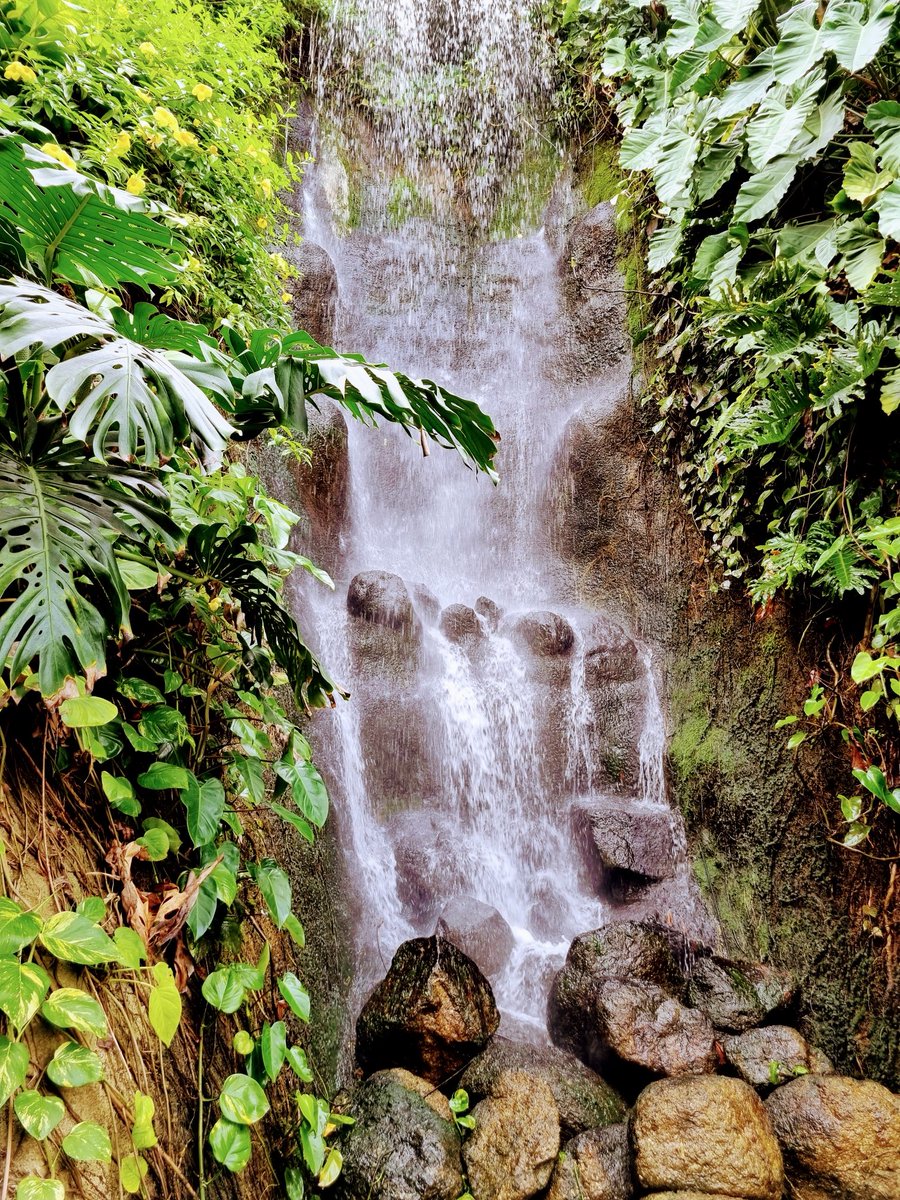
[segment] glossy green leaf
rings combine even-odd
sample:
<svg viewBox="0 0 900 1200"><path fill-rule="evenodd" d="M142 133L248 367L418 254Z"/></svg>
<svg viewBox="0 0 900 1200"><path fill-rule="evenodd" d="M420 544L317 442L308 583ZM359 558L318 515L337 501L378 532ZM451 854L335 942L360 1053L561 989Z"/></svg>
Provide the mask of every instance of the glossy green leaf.
<svg viewBox="0 0 900 1200"><path fill-rule="evenodd" d="M154 762L143 774L139 775L137 781L139 785L149 790L167 790L171 789L182 790L187 788L194 777L191 772L180 766L163 762Z"/></svg>
<svg viewBox="0 0 900 1200"><path fill-rule="evenodd" d="M46 922L40 935L40 941L51 954L62 960L83 965L98 965L116 960L119 954L112 939L96 924L78 912L64 912L52 915Z"/></svg>
<svg viewBox="0 0 900 1200"><path fill-rule="evenodd" d="M142 1156L132 1154L122 1159L120 1163L119 1176L122 1187L128 1194L138 1194L142 1189L143 1180L148 1173L149 1167L146 1161Z"/></svg>
<svg viewBox="0 0 900 1200"><path fill-rule="evenodd" d="M154 1127L155 1105L152 1097L136 1090L134 1097L134 1114L131 1137L133 1147L137 1150L149 1149L157 1145L158 1140Z"/></svg>
<svg viewBox="0 0 900 1200"><path fill-rule="evenodd" d="M294 1046L288 1049L286 1056L286 1060L293 1071L302 1082L308 1083L312 1083L313 1079L313 1074L308 1062L308 1058L302 1047Z"/></svg>
<svg viewBox="0 0 900 1200"><path fill-rule="evenodd" d="M154 862L162 861L168 856L170 849L170 843L168 835L164 830L157 828L148 828L144 834L135 839L135 844L141 847L144 851L148 860Z"/></svg>
<svg viewBox="0 0 900 1200"><path fill-rule="evenodd" d="M120 776L115 776L104 770L101 774L101 784L105 795L112 806L127 815L133 817L138 816L141 810L141 806L135 795L133 784L127 778Z"/></svg>
<svg viewBox="0 0 900 1200"><path fill-rule="evenodd" d="M149 1000L149 1018L151 1026L164 1045L168 1047L174 1038L181 1020L182 1008L182 1000L177 988L172 970L166 963L158 962L152 967L153 985Z"/></svg>
<svg viewBox="0 0 900 1200"><path fill-rule="evenodd" d="M292 898L290 881L285 871L277 865L273 859L268 858L259 863L251 865L250 872L261 892L265 901L270 917L278 928L282 928L291 912Z"/></svg>
<svg viewBox="0 0 900 1200"><path fill-rule="evenodd" d="M220 1090L219 1101L223 1117L230 1121L238 1124L249 1125L256 1123L269 1111L269 1103L261 1086L247 1074L232 1074L225 1079Z"/></svg>
<svg viewBox="0 0 900 1200"><path fill-rule="evenodd" d="M126 926L120 926L115 929L113 937L117 959L124 967L138 970L147 957L147 950L143 941L136 931Z"/></svg>
<svg viewBox="0 0 900 1200"><path fill-rule="evenodd" d="M59 714L64 724L71 728L93 727L106 725L117 718L118 711L115 705L105 699L92 695L67 698L59 707Z"/></svg>
<svg viewBox="0 0 900 1200"><path fill-rule="evenodd" d="M326 1159L318 1177L318 1185L323 1188L331 1186L339 1177L343 1164L342 1154L339 1148L333 1146L329 1151Z"/></svg>
<svg viewBox="0 0 900 1200"><path fill-rule="evenodd" d="M301 982L294 973L288 972L278 980L279 991L291 1010L297 1017L306 1022L309 1020L310 1010L310 1001L308 993Z"/></svg>
<svg viewBox="0 0 900 1200"><path fill-rule="evenodd" d="M65 1200L65 1189L63 1183L58 1179L43 1178L36 1176L26 1176L20 1180L17 1186L15 1195L17 1200Z"/></svg>
<svg viewBox="0 0 900 1200"><path fill-rule="evenodd" d="M281 1020L273 1023L266 1022L261 1032L259 1042L262 1061L268 1078L273 1081L278 1077L285 1061L287 1053L287 1033L285 1024Z"/></svg>
<svg viewBox="0 0 900 1200"><path fill-rule="evenodd" d="M224 967L212 972L203 983L201 991L203 996L211 1006L225 1013L234 1013L241 1007L247 991L231 967Z"/></svg>
<svg viewBox="0 0 900 1200"><path fill-rule="evenodd" d="M14 1042L4 1036L0 1035L0 1105L4 1104L15 1091L24 1084L30 1061L28 1048L22 1043Z"/></svg>
<svg viewBox="0 0 900 1200"><path fill-rule="evenodd" d="M6 1013L15 1028L22 1031L37 1011L50 986L49 977L42 967L35 963L23 962L16 960L0 960L0 1011Z"/></svg>
<svg viewBox="0 0 900 1200"><path fill-rule="evenodd" d="M43 1095L35 1090L20 1091L14 1098L14 1111L20 1123L29 1135L38 1140L44 1140L56 1128L65 1115L65 1105L59 1097L51 1095Z"/></svg>
<svg viewBox="0 0 900 1200"><path fill-rule="evenodd" d="M95 1052L72 1041L67 1041L58 1047L47 1066L47 1077L59 1087L74 1088L98 1082L103 1078L104 1073L102 1061Z"/></svg>
<svg viewBox="0 0 900 1200"><path fill-rule="evenodd" d="M255 1047L255 1042L250 1033L245 1030L240 1030L235 1035L233 1039L233 1047L236 1053L241 1055L246 1056L252 1053Z"/></svg>
<svg viewBox="0 0 900 1200"><path fill-rule="evenodd" d="M112 1159L112 1148L109 1132L97 1123L86 1121L77 1124L62 1140L62 1147L67 1156L76 1161L109 1163Z"/></svg>
<svg viewBox="0 0 900 1200"><path fill-rule="evenodd" d="M203 846L211 842L218 836L225 803L225 794L223 786L218 779L205 780L202 784L192 777L182 794L182 799L186 807L188 832L195 847Z"/></svg>
<svg viewBox="0 0 900 1200"><path fill-rule="evenodd" d="M169 822L157 817L147 817L142 823L145 831L158 830L164 833L167 839L169 848L173 853L177 853L181 848L182 843L181 838L178 832Z"/></svg>
<svg viewBox="0 0 900 1200"><path fill-rule="evenodd" d="M58 1028L71 1029L101 1037L106 1037L108 1030L106 1015L98 1001L85 992L75 988L57 988L41 1006L40 1013L44 1020Z"/></svg>
<svg viewBox="0 0 900 1200"><path fill-rule="evenodd" d="M236 1173L242 1170L249 1162L252 1152L251 1139L249 1129L246 1125L234 1123L223 1117L214 1124L209 1135L209 1143L214 1159L230 1171Z"/></svg>
<svg viewBox="0 0 900 1200"><path fill-rule="evenodd" d="M38 916L25 910L15 902L5 897L0 897L0 956L15 954L35 940L41 930L42 922Z"/></svg>
<svg viewBox="0 0 900 1200"><path fill-rule="evenodd" d="M102 923L106 916L106 904L102 897L92 896L84 898L77 903L75 911L84 916L93 923L98 924Z"/></svg>

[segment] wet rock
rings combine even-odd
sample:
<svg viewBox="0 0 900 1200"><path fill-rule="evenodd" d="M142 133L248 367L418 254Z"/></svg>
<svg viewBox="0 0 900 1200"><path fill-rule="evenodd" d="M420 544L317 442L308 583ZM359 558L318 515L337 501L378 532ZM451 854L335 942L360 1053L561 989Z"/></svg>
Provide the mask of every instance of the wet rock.
<svg viewBox="0 0 900 1200"><path fill-rule="evenodd" d="M634 1195L627 1127L624 1123L590 1130L566 1143L554 1172L547 1200L630 1200Z"/></svg>
<svg viewBox="0 0 900 1200"><path fill-rule="evenodd" d="M736 963L714 956L698 959L693 965L688 983L688 999L691 1004L706 1013L718 1028L737 1033L750 1029L761 1021L765 1014L757 992L752 982Z"/></svg>
<svg viewBox="0 0 900 1200"><path fill-rule="evenodd" d="M400 1065L434 1083L443 1083L482 1050L499 1025L499 1016L489 984L477 965L450 942L438 937L408 940L397 950L386 978L373 990L357 1022L357 1060L365 1072Z"/></svg>
<svg viewBox="0 0 900 1200"><path fill-rule="evenodd" d="M465 856L458 838L441 817L430 811L408 811L395 814L390 823L390 835L393 843L398 881L398 895L411 917L422 921L426 929L433 926L445 904L451 900L453 892L460 886L464 886L467 875Z"/></svg>
<svg viewBox="0 0 900 1200"><path fill-rule="evenodd" d="M559 1117L551 1090L546 1084L523 1072L503 1071L497 1077L489 1096L480 1102L473 1110L476 1126L464 1144L463 1153L470 1190L476 1200L528 1200L542 1191L549 1182L559 1149L560 1137Z"/></svg>
<svg viewBox="0 0 900 1200"><path fill-rule="evenodd" d="M595 1029L599 1044L622 1062L643 1068L655 1075L675 1076L713 1071L716 1065L715 1032L708 1018L699 1010L686 1007L654 985L637 981L605 980L599 986L595 1010Z"/></svg>
<svg viewBox="0 0 900 1200"><path fill-rule="evenodd" d="M672 878L675 872L675 850L671 814L661 809L655 809L635 803L635 807L624 807L628 802L619 797L603 801L591 801L586 806L592 837L602 865L609 870L625 871L656 881Z"/></svg>
<svg viewBox="0 0 900 1200"><path fill-rule="evenodd" d="M566 896L562 894L556 885L544 879L536 888L534 899L529 910L528 927L536 937L553 942L559 942L562 938L561 930L565 928L570 916L570 911Z"/></svg>
<svg viewBox="0 0 900 1200"><path fill-rule="evenodd" d="M500 973L507 962L514 946L514 936L509 925L496 909L470 896L457 896L441 912L436 933L450 941L467 955L490 977Z"/></svg>
<svg viewBox="0 0 900 1200"><path fill-rule="evenodd" d="M574 643L574 631L568 621L558 614L548 611L534 611L515 618L511 627L512 635L537 655L549 657L569 653Z"/></svg>
<svg viewBox="0 0 900 1200"><path fill-rule="evenodd" d="M754 1091L743 1080L707 1075L663 1080L650 1084L637 1098L632 1125L636 1176L645 1191L697 1191L754 1200L780 1200L783 1186L783 1166L781 1153L766 1109Z"/></svg>
<svg viewBox="0 0 900 1200"><path fill-rule="evenodd" d="M299 246L287 248L286 255L299 272L299 281L289 281L288 288L292 295L291 305L293 317L297 327L306 331L318 342L329 345L332 340L338 287L337 274L333 263L327 251L315 242L304 240Z"/></svg>
<svg viewBox="0 0 900 1200"><path fill-rule="evenodd" d="M381 1079L395 1082L408 1090L416 1093L425 1101L429 1108L439 1116L448 1121L454 1120L447 1097L432 1083L415 1075L403 1068L390 1068L371 1075L370 1080Z"/></svg>
<svg viewBox="0 0 900 1200"><path fill-rule="evenodd" d="M471 645L480 641L484 638L484 631L476 611L465 604L451 604L442 611L440 617L440 630L452 642L464 645Z"/></svg>
<svg viewBox="0 0 900 1200"><path fill-rule="evenodd" d="M439 1111L433 1099L424 1095L430 1084L403 1072L387 1071L377 1073L354 1090L350 1108L355 1124L347 1127L341 1138L343 1168L333 1193L342 1200L370 1200L376 1179L378 1200L457 1200L463 1189L460 1138L452 1120Z"/></svg>
<svg viewBox="0 0 900 1200"><path fill-rule="evenodd" d="M795 1195L803 1200L896 1200L900 1193L900 1098L879 1084L835 1075L804 1075L775 1090L765 1103L784 1153L787 1176Z"/></svg>
<svg viewBox="0 0 900 1200"><path fill-rule="evenodd" d="M461 1085L475 1101L489 1095L502 1071L516 1070L544 1083L550 1088L557 1107L563 1137L572 1137L579 1133L621 1121L625 1113L625 1105L621 1098L605 1080L573 1056L551 1046L539 1046L496 1035L483 1052L469 1064L461 1079Z"/></svg>
<svg viewBox="0 0 900 1200"><path fill-rule="evenodd" d="M341 530L345 527L349 511L349 467L347 422L336 402L319 398L319 410L309 409L308 443L312 452L311 462L291 462L291 470L294 475L304 510L309 518L313 535L312 550L317 555L325 555L336 542Z"/></svg>
<svg viewBox="0 0 900 1200"><path fill-rule="evenodd" d="M548 1004L548 1028L554 1043L589 1062L603 1059L603 1048L598 1043L596 1023L585 1017L594 1012L601 984L610 979L645 981L680 999L684 997L685 979L675 948L681 949L678 938L660 926L635 922L621 922L578 936L571 944L565 964L554 980Z"/></svg>
<svg viewBox="0 0 900 1200"><path fill-rule="evenodd" d="M425 584L415 583L410 588L415 606L423 617L429 622L437 622L441 609L440 603L437 597Z"/></svg>
<svg viewBox="0 0 900 1200"><path fill-rule="evenodd" d="M585 676L591 687L604 682L625 682L635 680L644 673L637 646L620 627L605 621L596 621L585 636Z"/></svg>
<svg viewBox="0 0 900 1200"><path fill-rule="evenodd" d="M678 1191L653 1192L645 1195L644 1200L745 1200L745 1198L732 1195L725 1195L721 1193L716 1193L714 1198L707 1192L678 1190Z"/></svg>
<svg viewBox="0 0 900 1200"><path fill-rule="evenodd" d="M822 1065L819 1055L798 1031L788 1026L774 1025L752 1029L738 1036L725 1038L723 1042L724 1052L729 1063L745 1081L757 1088L768 1088L793 1078L795 1068L801 1068L801 1072L831 1073L830 1071L818 1072L817 1068Z"/></svg>
<svg viewBox="0 0 900 1200"><path fill-rule="evenodd" d="M474 608L477 613L484 618L486 624L489 630L493 631L497 629L503 616L503 611L499 605L489 598L484 596L479 596L475 603Z"/></svg>
<svg viewBox="0 0 900 1200"><path fill-rule="evenodd" d="M351 581L347 597L347 609L351 615L367 622L401 632L410 633L416 628L416 618L410 594L402 578L387 571L376 570L357 574Z"/></svg>

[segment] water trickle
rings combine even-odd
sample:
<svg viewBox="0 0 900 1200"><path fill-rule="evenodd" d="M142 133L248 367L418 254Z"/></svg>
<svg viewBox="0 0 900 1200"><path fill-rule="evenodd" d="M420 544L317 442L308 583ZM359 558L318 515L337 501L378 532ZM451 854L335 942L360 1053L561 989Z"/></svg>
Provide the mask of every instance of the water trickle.
<svg viewBox="0 0 900 1200"><path fill-rule="evenodd" d="M585 403L616 405L629 367L625 358L589 378L572 368L573 314L566 308L558 245L576 205L566 180L566 163L541 128L550 98L546 42L534 6L517 0L338 0L322 40L313 167L301 198L305 236L325 247L340 283L333 342L415 375L426 374L483 404L503 434L496 490L443 450L423 459L400 430L349 428L350 500L347 526L325 551L323 564L339 582L333 598L320 591L305 598L324 637L318 651L354 697L316 725L359 905L358 986L361 993L382 973L385 959L408 936L431 933L449 901L467 896L497 908L513 932L513 953L492 980L507 1028L542 1037L547 989L572 937L613 917L587 816L598 799L623 809L665 805L664 722L649 654L610 618L587 610L552 542L548 487L566 425ZM346 614L347 587L356 574L373 570L401 577L415 602L416 619L402 632Z"/></svg>

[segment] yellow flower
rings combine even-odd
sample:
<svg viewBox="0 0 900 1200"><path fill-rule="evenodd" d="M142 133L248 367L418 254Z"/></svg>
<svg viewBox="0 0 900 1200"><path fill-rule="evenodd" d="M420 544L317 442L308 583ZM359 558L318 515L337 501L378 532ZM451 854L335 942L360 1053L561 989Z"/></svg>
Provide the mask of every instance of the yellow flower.
<svg viewBox="0 0 900 1200"><path fill-rule="evenodd" d="M73 170L77 170L77 165L71 156L57 144L48 142L41 146L41 150L46 154L56 160L69 169Z"/></svg>
<svg viewBox="0 0 900 1200"><path fill-rule="evenodd" d="M132 143L130 135L125 132L120 132L117 137L112 149L112 153L116 155L122 155L126 154L130 151Z"/></svg>
<svg viewBox="0 0 900 1200"><path fill-rule="evenodd" d="M152 99L152 95L148 92L142 89L135 88L136 94L144 103L149 103Z"/></svg>
<svg viewBox="0 0 900 1200"><path fill-rule="evenodd" d="M176 117L168 108L162 107L156 107L153 114L153 119L156 124L162 128L167 128L177 132L178 128L178 121Z"/></svg>
<svg viewBox="0 0 900 1200"><path fill-rule="evenodd" d="M254 160L257 156L257 152L256 148L251 145L246 148L246 152L247 156Z"/></svg>
<svg viewBox="0 0 900 1200"><path fill-rule="evenodd" d="M200 270L202 265L200 261L194 256L189 256L187 264L187 269L195 272Z"/></svg>
<svg viewBox="0 0 900 1200"><path fill-rule="evenodd" d="M265 230L268 226L268 221L266 217L262 216L258 218L256 223L258 228L261 230Z"/></svg>
<svg viewBox="0 0 900 1200"><path fill-rule="evenodd" d="M268 199L272 197L272 186L271 181L267 178L263 178L260 182L260 188L264 196Z"/></svg>
<svg viewBox="0 0 900 1200"><path fill-rule="evenodd" d="M191 132L182 129L178 129L173 134L174 138L179 145L186 147L195 147L199 144L196 135Z"/></svg>
<svg viewBox="0 0 900 1200"><path fill-rule="evenodd" d="M202 83L197 83L192 90L192 95L201 103L208 101L213 96L213 89Z"/></svg>
<svg viewBox="0 0 900 1200"><path fill-rule="evenodd" d="M285 291L281 295L281 299L284 304L290 304L293 298L290 292Z"/></svg>
<svg viewBox="0 0 900 1200"><path fill-rule="evenodd" d="M126 183L126 190L131 194L137 196L142 195L146 188L146 183L141 173L139 172L131 175Z"/></svg>
<svg viewBox="0 0 900 1200"><path fill-rule="evenodd" d="M212 156L216 156L219 154L219 150L217 146L212 143L208 148L208 153Z"/></svg>
<svg viewBox="0 0 900 1200"><path fill-rule="evenodd" d="M208 606L210 611L213 612L217 611L222 605L222 601L220 597L216 596L211 599Z"/></svg>
<svg viewBox="0 0 900 1200"><path fill-rule="evenodd" d="M145 41L140 44L138 48L141 53L148 58L151 57L157 56L159 52L152 42L148 41Z"/></svg>
<svg viewBox="0 0 900 1200"><path fill-rule="evenodd" d="M37 73L29 66L18 61L14 61L7 66L4 72L4 78L7 80L26 83L34 83L37 78Z"/></svg>

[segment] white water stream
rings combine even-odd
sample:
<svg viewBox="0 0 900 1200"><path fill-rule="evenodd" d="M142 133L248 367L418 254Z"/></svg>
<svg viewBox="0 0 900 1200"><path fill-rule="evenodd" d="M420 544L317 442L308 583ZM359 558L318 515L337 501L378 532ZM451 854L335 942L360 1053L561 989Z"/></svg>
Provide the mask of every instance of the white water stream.
<svg viewBox="0 0 900 1200"><path fill-rule="evenodd" d="M474 476L452 452L437 449L427 458L399 430L350 427L350 519L324 565L338 580L335 596L312 595L321 658L354 697L318 722L344 846L359 895L359 988L378 978L401 940L432 931L445 903L460 895L496 907L514 932L514 950L493 982L508 1027L541 1036L547 987L573 936L610 918L579 814L595 797L655 813L666 806L663 717L649 653L601 615L584 609L551 543L547 487L565 425L586 401L616 404L630 365L622 360L601 377L576 381L561 364L570 333L561 290L560 233L575 211L563 157L542 132L551 95L547 40L529 4L515 0L338 0L319 45L321 72L311 168L302 193L304 236L325 248L336 267L339 287L334 343L479 400L502 433L499 488ZM393 572L419 591L420 643L413 666L399 669L391 654L363 653L345 603L350 578L372 569ZM549 609L569 621L575 640L564 654L537 656L514 635L515 614ZM488 597L504 611L498 628L483 620L476 643L460 644L444 635L428 592L444 607ZM597 682L598 644L631 648L636 667L619 682Z"/></svg>

